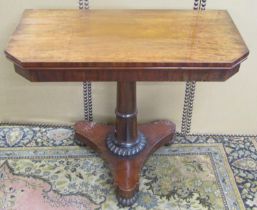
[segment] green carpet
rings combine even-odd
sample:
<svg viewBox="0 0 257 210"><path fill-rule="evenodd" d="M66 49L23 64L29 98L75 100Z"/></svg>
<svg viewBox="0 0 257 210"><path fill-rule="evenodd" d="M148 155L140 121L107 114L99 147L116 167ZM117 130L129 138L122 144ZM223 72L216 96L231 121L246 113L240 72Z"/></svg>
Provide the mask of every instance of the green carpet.
<svg viewBox="0 0 257 210"><path fill-rule="evenodd" d="M92 151L86 147L79 146L74 139L74 133L72 127L63 127L12 125L0 125L0 210L62 210L121 209L117 204L112 183L112 178L108 169L103 161ZM175 144L159 149L147 162L143 169L141 174L139 199L130 209L136 209L140 210L151 209L161 210L165 209L184 210L188 209L193 210L218 210L227 209L231 210L242 209L257 210L257 142L255 138L245 137L205 136L186 136L178 135Z"/></svg>

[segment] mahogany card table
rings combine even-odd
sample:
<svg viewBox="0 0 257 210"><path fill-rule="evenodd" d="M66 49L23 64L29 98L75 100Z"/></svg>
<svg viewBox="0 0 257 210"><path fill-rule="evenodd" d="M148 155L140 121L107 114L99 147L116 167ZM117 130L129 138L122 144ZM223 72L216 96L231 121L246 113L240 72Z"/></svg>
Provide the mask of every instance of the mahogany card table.
<svg viewBox="0 0 257 210"><path fill-rule="evenodd" d="M175 124L167 120L161 120L139 125L137 123L136 92L136 81L225 81L239 70L241 62L246 59L249 53L247 48L227 11L218 10L208 11L174 10L127 10L123 11L97 10L88 11L68 10L26 10L19 24L11 38L5 52L7 57L13 62L17 73L33 82L52 82L117 81L117 93L116 122L115 126L83 121L75 123L76 137L82 142L96 150L108 164L113 176L118 202L123 206L131 206L136 200L138 195L140 171L144 163L153 152L164 144L171 144L175 131Z"/></svg>

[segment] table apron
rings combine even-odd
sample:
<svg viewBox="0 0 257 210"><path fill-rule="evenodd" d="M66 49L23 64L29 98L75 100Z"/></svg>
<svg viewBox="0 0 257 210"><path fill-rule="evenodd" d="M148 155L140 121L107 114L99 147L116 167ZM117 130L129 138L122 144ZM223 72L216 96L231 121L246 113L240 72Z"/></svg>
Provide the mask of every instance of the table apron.
<svg viewBox="0 0 257 210"><path fill-rule="evenodd" d="M100 69L97 70L83 69L24 69L17 65L15 65L15 71L22 76L33 82L59 82L68 81L72 82L95 81L224 81L239 71L240 64L230 69L182 69L184 70L176 69L164 69L160 70L156 69L132 69L122 70L116 69L112 70Z"/></svg>

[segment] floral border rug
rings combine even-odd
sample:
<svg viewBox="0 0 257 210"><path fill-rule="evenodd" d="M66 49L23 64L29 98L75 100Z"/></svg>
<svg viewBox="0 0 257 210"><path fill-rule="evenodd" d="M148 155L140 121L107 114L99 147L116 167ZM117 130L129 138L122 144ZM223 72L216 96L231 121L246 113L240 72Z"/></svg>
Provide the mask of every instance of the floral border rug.
<svg viewBox="0 0 257 210"><path fill-rule="evenodd" d="M0 125L0 210L69 210L122 209L117 204L112 183L113 181L107 166L94 152L87 147L79 145L74 137L74 133L72 127ZM240 209L257 210L257 140L249 137L201 136L186 136L178 135L173 145L159 149L147 162L143 168L141 174L139 199L132 207L123 209L136 209L140 210L151 209L162 210L166 209L183 210L189 209L194 210L220 210L224 209L233 210Z"/></svg>

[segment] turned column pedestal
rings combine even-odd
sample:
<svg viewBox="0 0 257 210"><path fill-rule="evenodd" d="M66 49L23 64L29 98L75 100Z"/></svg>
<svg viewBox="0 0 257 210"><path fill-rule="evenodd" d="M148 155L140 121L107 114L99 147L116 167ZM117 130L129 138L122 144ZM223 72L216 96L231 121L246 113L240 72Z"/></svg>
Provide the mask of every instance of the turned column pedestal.
<svg viewBox="0 0 257 210"><path fill-rule="evenodd" d="M84 121L76 123L75 128L76 135L79 140L89 146L98 151L101 156L108 164L111 170L114 180L118 202L123 206L131 206L136 200L138 195L140 171L144 163L151 154L162 145L166 144L170 144L175 133L175 124L169 121L157 121L137 126L136 88L136 82L117 82L117 107L115 112L116 114L116 125L114 126L99 124Z"/></svg>
<svg viewBox="0 0 257 210"><path fill-rule="evenodd" d="M151 154L162 145L171 143L175 130L175 125L169 121L157 121L137 126L136 91L136 81L224 81L238 72L241 64L247 57L249 53L248 49L228 13L222 10L206 11L202 12L187 10L131 10L127 11L101 10L89 11L67 10L33 10L25 11L19 24L12 36L5 51L6 57L13 62L17 73L33 82L74 82L97 81L117 81L117 95L116 124L112 126L90 122L79 122L75 124L76 135L78 139L99 152L109 165L114 179L119 203L125 206L132 205L136 200L139 187L139 179L140 171L144 163Z"/></svg>

